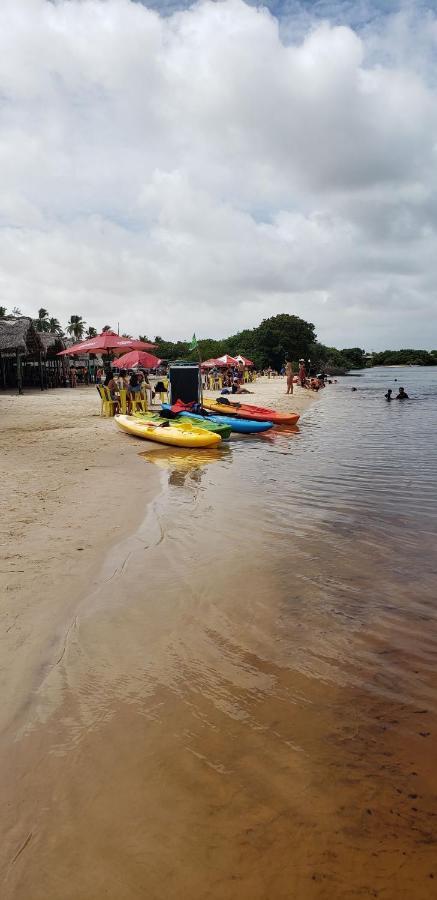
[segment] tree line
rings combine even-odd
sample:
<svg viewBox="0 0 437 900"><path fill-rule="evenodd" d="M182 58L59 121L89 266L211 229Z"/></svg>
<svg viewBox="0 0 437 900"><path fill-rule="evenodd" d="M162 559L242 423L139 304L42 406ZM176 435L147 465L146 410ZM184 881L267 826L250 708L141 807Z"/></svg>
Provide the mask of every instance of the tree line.
<svg viewBox="0 0 437 900"><path fill-rule="evenodd" d="M225 354L233 356L240 354L252 360L258 370L271 366L279 371L287 359L296 365L302 357L317 368L360 369L370 365L437 365L437 351L406 349L395 351L389 350L371 355L366 354L364 349L357 347L339 349L322 344L317 339L314 325L297 316L283 313L263 320L258 326L252 329L246 329L219 340L210 338L198 339L198 345L202 360L216 358ZM97 336L97 330L77 314L71 315L64 331L58 319L51 316L46 308L41 308L33 321L37 330L63 337L67 334L76 341ZM153 341L156 345L155 354L165 360L185 359L198 360L198 352L189 350L190 341L169 341L158 334ZM0 317L6 316L6 307L0 307ZM149 336L139 334L139 340L150 341ZM23 315L18 308L14 307L12 315ZM104 325L103 331L109 330L112 326ZM121 337L132 338L128 333Z"/></svg>

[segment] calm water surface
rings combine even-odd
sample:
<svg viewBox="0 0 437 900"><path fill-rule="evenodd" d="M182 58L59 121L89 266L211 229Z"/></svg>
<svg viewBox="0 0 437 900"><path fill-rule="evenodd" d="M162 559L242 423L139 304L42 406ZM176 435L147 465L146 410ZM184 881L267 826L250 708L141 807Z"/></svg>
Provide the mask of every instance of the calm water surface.
<svg viewBox="0 0 437 900"><path fill-rule="evenodd" d="M37 719L23 740L41 742L46 762L32 784L40 798L37 835L11 882L11 896L32 900L108 898L269 900L348 897L429 898L437 891L437 749L436 504L437 369L373 369L330 386L304 416L298 433L285 429L257 438L239 438L219 450L193 452L157 450L144 459L144 477L151 462L161 468L162 489L139 532L119 546L77 614L62 664L40 696ZM406 403L384 401L385 389L403 384L412 399ZM63 715L54 718L61 695Z"/></svg>

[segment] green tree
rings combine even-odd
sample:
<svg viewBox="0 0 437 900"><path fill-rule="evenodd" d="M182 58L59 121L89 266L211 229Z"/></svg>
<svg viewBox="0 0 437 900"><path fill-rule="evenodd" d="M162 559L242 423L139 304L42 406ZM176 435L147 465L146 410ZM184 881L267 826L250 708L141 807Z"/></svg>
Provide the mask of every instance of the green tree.
<svg viewBox="0 0 437 900"><path fill-rule="evenodd" d="M279 370L287 358L296 361L300 358L308 358L310 348L314 343L316 338L314 325L296 316L287 314L279 314L279 315L263 320L255 332L256 347L261 366L270 365Z"/></svg>
<svg viewBox="0 0 437 900"><path fill-rule="evenodd" d="M86 337L89 339L93 338L97 336L97 331L95 327L91 326L89 326L86 332Z"/></svg>
<svg viewBox="0 0 437 900"><path fill-rule="evenodd" d="M71 315L69 321L67 325L67 331L76 341L80 341L83 336L86 323L85 322L80 315Z"/></svg>
<svg viewBox="0 0 437 900"><path fill-rule="evenodd" d="M49 332L49 315L48 311L44 308L40 308L38 311L38 317L34 321L35 326L37 331L42 332Z"/></svg>
<svg viewBox="0 0 437 900"><path fill-rule="evenodd" d="M5 317L7 312L7 308L3 306L0 306L0 318L4 318Z"/></svg>
<svg viewBox="0 0 437 900"><path fill-rule="evenodd" d="M63 335L63 330L58 319L54 317L50 317L48 321L48 328L47 330L51 333L61 336Z"/></svg>
<svg viewBox="0 0 437 900"><path fill-rule="evenodd" d="M350 364L347 368L353 368L360 369L365 368L366 365L365 350L355 347L353 348L344 348L340 351L343 356Z"/></svg>
<svg viewBox="0 0 437 900"><path fill-rule="evenodd" d="M112 329L110 325L105 325L102 330L102 334L103 333L113 330Z"/></svg>

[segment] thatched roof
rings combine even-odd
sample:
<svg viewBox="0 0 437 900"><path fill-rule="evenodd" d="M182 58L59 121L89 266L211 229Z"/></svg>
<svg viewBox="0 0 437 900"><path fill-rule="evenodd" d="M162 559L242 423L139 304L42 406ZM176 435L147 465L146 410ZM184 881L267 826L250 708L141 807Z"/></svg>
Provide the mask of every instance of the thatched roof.
<svg viewBox="0 0 437 900"><path fill-rule="evenodd" d="M34 353L45 350L31 318L27 317L17 317L7 316L0 319L0 352L13 352L18 351L24 354L29 353Z"/></svg>
<svg viewBox="0 0 437 900"><path fill-rule="evenodd" d="M39 332L38 337L41 342L43 346L43 350L46 355L50 350L53 355L64 349L66 345L62 337L55 333L43 332Z"/></svg>

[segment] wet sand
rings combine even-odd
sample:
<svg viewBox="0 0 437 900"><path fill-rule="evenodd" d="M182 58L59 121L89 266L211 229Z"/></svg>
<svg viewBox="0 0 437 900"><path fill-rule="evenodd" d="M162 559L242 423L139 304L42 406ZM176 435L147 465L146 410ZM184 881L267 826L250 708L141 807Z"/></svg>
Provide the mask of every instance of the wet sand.
<svg viewBox="0 0 437 900"><path fill-rule="evenodd" d="M6 661L2 683L1 790L2 897L6 900L122 900L189 897L193 900L327 900L352 897L429 898L437 875L436 841L435 708L430 675L429 704L417 707L396 697L395 651L383 672L385 696L381 692L373 654L385 654L396 619L377 629L379 643L366 634L365 621L359 623L367 687L352 672L335 673L335 658L347 639L334 609L307 624L293 607L315 608L318 590L354 583L353 537L344 539L341 553L328 554L297 531L290 532L290 559L276 556L268 521L258 528L256 485L232 477L232 449L207 455L168 453L117 433L112 423L88 417L95 398L85 390L78 395L75 418L59 414L57 431L52 432L54 395L46 395L42 422L38 396L26 398L26 422L12 426L26 431L32 410L45 430L27 448L8 502L13 509L7 580L16 589L5 593L2 659ZM258 383L254 400L284 408L283 382ZM377 546L371 558L375 577L382 586L386 557ZM288 407L312 402L303 391ZM398 663L407 670L412 661L398 651ZM293 583L292 566L309 576ZM16 436L11 434L11 460L16 464ZM238 510L254 517L237 525ZM154 467L137 454L147 450ZM52 497L50 491L55 471L59 477ZM47 471L34 463L44 455ZM93 487L82 488L90 471Z"/></svg>

